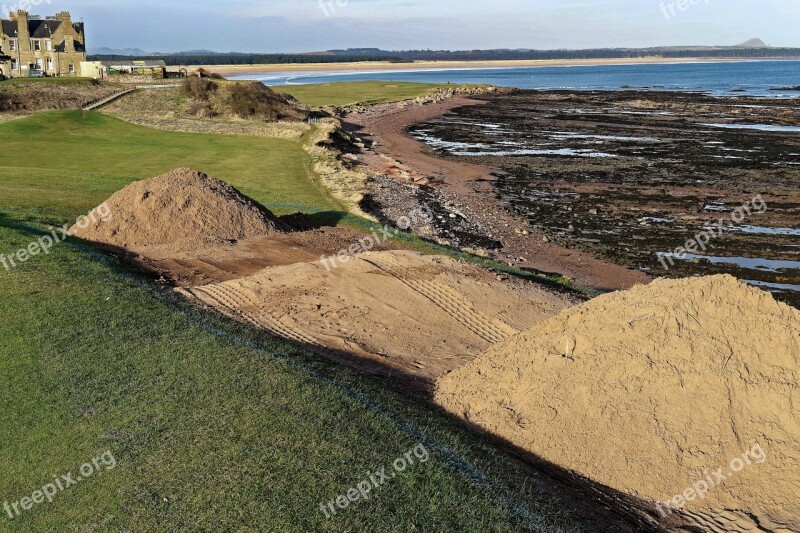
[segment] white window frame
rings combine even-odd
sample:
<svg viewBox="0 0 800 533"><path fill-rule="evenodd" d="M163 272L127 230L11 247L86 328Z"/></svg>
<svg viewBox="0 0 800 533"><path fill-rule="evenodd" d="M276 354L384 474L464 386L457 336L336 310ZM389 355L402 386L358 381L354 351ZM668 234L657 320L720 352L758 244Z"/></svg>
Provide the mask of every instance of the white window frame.
<svg viewBox="0 0 800 533"><path fill-rule="evenodd" d="M50 40L46 40L45 43L45 49L47 52L51 52L52 50L52 41Z"/></svg>
<svg viewBox="0 0 800 533"><path fill-rule="evenodd" d="M36 51L41 51L42 47L41 46L41 41L39 40L32 40L33 45L33 49L36 53Z"/></svg>
<svg viewBox="0 0 800 533"><path fill-rule="evenodd" d="M44 62L42 58L35 58L35 62L36 70L39 70L44 71Z"/></svg>
<svg viewBox="0 0 800 533"><path fill-rule="evenodd" d="M75 73L75 66L74 64L70 64L69 67L69 73Z"/></svg>
<svg viewBox="0 0 800 533"><path fill-rule="evenodd" d="M16 39L10 39L9 42L9 47L10 51L14 52L17 51L17 44Z"/></svg>
<svg viewBox="0 0 800 533"><path fill-rule="evenodd" d="M47 71L51 71L51 73L54 69L54 62L52 58L47 58L46 62L47 66Z"/></svg>
<svg viewBox="0 0 800 533"><path fill-rule="evenodd" d="M11 62L11 70L14 71L19 70L19 66L16 59L12 57Z"/></svg>

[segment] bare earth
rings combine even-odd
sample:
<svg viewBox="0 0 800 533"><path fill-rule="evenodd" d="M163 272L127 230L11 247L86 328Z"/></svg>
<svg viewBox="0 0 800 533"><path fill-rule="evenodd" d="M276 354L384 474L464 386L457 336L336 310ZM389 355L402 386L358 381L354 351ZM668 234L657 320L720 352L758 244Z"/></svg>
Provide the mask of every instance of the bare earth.
<svg viewBox="0 0 800 533"><path fill-rule="evenodd" d="M527 282L509 279L457 260L405 250L402 245L386 239L360 249L370 251L325 264L321 260L323 256L328 260L368 237L349 228L315 226L314 222L301 214L278 218L224 182L189 169L179 169L161 176L133 183L111 196L103 205L106 217L95 217L85 228L82 222L70 229L73 235L102 245L105 249L122 256L160 281L180 288L182 294L221 313L312 348L349 365L391 378L398 384L431 393L435 379L471 360L490 346L551 317L575 302L575 298Z"/></svg>
<svg viewBox="0 0 800 533"><path fill-rule="evenodd" d="M573 279L578 285L603 290L626 289L652 280L648 275L603 260L585 252L569 249L545 240L545 236L531 229L526 221L511 215L495 198L491 168L458 161L446 160L434 156L426 146L406 133L407 126L437 117L456 107L478 105L485 103L460 96L436 104L400 107L396 104L377 105L364 113L346 117L346 127L373 141L373 152L365 151L359 159L376 173L387 173L387 157L400 163L399 168L420 182L427 182L427 178L434 178L441 187L458 196L461 201L474 207L473 213L483 212L482 225L489 228L494 238L503 242L503 258L519 267L526 267L543 272L558 273ZM516 228L526 228L530 235L519 235Z"/></svg>
<svg viewBox="0 0 800 533"><path fill-rule="evenodd" d="M231 317L274 332L283 337L314 348L344 363L366 371L392 377L396 383L429 393L436 378L466 363L490 346L555 315L571 303L567 298L528 283L500 282L495 276L480 268L442 256L430 256L411 251L367 252L329 270L320 262L304 262L264 269L251 276L222 283L185 289L181 292Z"/></svg>

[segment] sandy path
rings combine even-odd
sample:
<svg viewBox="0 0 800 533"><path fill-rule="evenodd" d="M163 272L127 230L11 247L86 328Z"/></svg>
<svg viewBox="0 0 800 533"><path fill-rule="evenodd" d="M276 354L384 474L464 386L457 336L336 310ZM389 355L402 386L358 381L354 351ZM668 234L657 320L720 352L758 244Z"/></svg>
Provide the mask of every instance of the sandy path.
<svg viewBox="0 0 800 533"><path fill-rule="evenodd" d="M446 190L459 196L461 201L473 207L473 213L481 213L481 221L504 246L502 259L518 266L531 268L544 272L560 273L573 279L578 285L604 290L616 290L629 288L637 284L649 283L652 279L644 273L611 263L585 252L569 249L550 242L545 242L544 235L530 228L526 221L512 215L495 199L492 171L489 167L435 157L426 145L406 134L407 126L435 118L454 108L469 105L481 105L485 102L462 97L457 97L436 104L399 108L394 104L377 106L362 114L346 117L346 127L364 136L369 136L376 142L375 151L396 159L413 173L441 179ZM366 156L362 160L376 171L381 172L380 158ZM517 234L515 228L524 228L531 233L527 236Z"/></svg>
<svg viewBox="0 0 800 533"><path fill-rule="evenodd" d="M435 380L468 362L491 346L554 316L573 303L572 299L534 284L517 281L501 281L485 270L447 257L426 255L411 251L366 252L343 263L299 262L259 270L253 275L218 283L188 288L182 292L228 316L268 330L276 335L317 349L336 360L365 371L391 377L400 384L430 393Z"/></svg>

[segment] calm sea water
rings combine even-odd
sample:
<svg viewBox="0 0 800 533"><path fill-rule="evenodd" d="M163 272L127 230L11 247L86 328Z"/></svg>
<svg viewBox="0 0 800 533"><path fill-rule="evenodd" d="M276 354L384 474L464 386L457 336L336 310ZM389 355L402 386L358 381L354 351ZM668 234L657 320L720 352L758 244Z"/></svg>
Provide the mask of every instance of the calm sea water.
<svg viewBox="0 0 800 533"><path fill-rule="evenodd" d="M799 91L769 91L775 88L800 85L800 61L783 60L779 61L750 61L723 63L660 64L505 68L404 70L373 72L277 72L239 76L238 79L256 79L268 85L312 84L345 81L364 81L369 80L438 83L477 83L520 88L539 89L616 90L627 88L661 90L699 91L715 95L739 94L775 97L800 97Z"/></svg>

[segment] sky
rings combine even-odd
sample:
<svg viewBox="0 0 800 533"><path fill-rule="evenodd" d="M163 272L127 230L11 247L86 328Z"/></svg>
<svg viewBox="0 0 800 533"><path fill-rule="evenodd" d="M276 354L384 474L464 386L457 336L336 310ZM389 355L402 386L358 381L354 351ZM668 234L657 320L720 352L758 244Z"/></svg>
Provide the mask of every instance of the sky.
<svg viewBox="0 0 800 533"><path fill-rule="evenodd" d="M681 45L735 45L757 36L772 46L800 47L800 0L335 0L2 0L4 14L23 1L34 5L27 10L42 16L65 10L86 22L88 47L140 48L146 51L171 52L200 49L222 52L305 52L370 46L389 50L414 49L462 49L517 48L541 49L670 46Z"/></svg>

